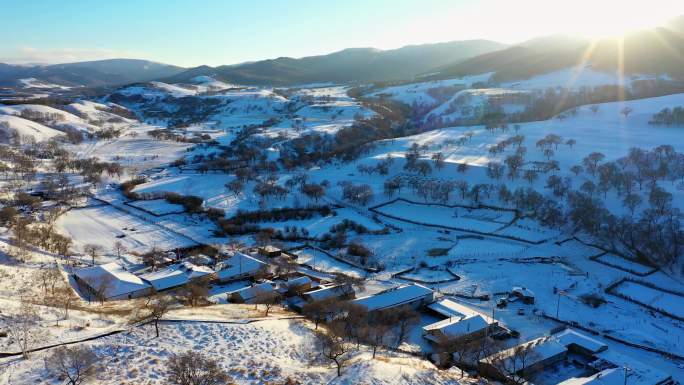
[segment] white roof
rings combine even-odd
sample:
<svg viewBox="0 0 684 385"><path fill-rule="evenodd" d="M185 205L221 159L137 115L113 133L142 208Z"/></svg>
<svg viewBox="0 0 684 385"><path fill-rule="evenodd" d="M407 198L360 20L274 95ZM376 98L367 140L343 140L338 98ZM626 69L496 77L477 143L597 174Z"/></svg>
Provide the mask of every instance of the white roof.
<svg viewBox="0 0 684 385"><path fill-rule="evenodd" d="M214 273L213 270L205 266L198 266L186 261L182 263L171 265L163 269L141 275L141 278L147 281L158 291L186 284L191 280L197 278Z"/></svg>
<svg viewBox="0 0 684 385"><path fill-rule="evenodd" d="M530 297L534 297L534 292L531 290L524 287L513 287L511 292L515 292L519 293L524 296Z"/></svg>
<svg viewBox="0 0 684 385"><path fill-rule="evenodd" d="M76 276L90 285L97 290L99 284L105 282L104 293L105 298L110 298L117 297L150 288L151 287L140 278L127 271L119 264L115 262L105 264L81 269L75 272Z"/></svg>
<svg viewBox="0 0 684 385"><path fill-rule="evenodd" d="M443 298L429 305L428 308L446 317L452 318L456 317L458 319L479 315L480 316L489 323L493 323L495 320L483 313L447 298Z"/></svg>
<svg viewBox="0 0 684 385"><path fill-rule="evenodd" d="M622 373L624 367L628 367L627 376L627 385L650 385L663 383L672 376L659 368L655 368L648 363L638 360L633 357L621 354L609 349L596 355L601 359L610 362L619 368ZM603 384L599 382L598 384Z"/></svg>
<svg viewBox="0 0 684 385"><path fill-rule="evenodd" d="M329 286L320 288L316 290L309 291L303 294L309 297L314 301L320 301L325 300L331 298L339 297L354 292L353 288L348 284L341 284L339 285Z"/></svg>
<svg viewBox="0 0 684 385"><path fill-rule="evenodd" d="M513 357L515 357L515 352L517 347L522 346L529 347L530 351L534 353L530 355L526 358L525 365L528 367L551 357L567 352L567 348L556 340L549 337L541 337L493 354L483 359L484 362L490 362L498 360L509 360Z"/></svg>
<svg viewBox="0 0 684 385"><path fill-rule="evenodd" d="M438 330L451 337L456 337L476 332L485 329L489 324L485 318L478 314L472 316L446 319L423 327L424 330Z"/></svg>
<svg viewBox="0 0 684 385"><path fill-rule="evenodd" d="M364 306L370 311L382 309L401 305L409 303L421 298L432 294L434 290L418 284L411 284L387 290L374 295L360 298L351 302L353 303Z"/></svg>
<svg viewBox="0 0 684 385"><path fill-rule="evenodd" d="M287 287L295 287L312 283L312 281L309 277L305 276L301 276L299 277L287 280L285 283Z"/></svg>
<svg viewBox="0 0 684 385"><path fill-rule="evenodd" d="M243 253L237 252L228 260L221 262L221 266L217 268L218 279L225 280L241 276L245 274L252 274L257 272L265 263Z"/></svg>
<svg viewBox="0 0 684 385"><path fill-rule="evenodd" d="M235 294L241 297L245 301L250 300L262 294L273 292L273 285L268 282L263 283L252 286L242 288L231 293L231 295Z"/></svg>
<svg viewBox="0 0 684 385"><path fill-rule="evenodd" d="M570 378L558 384L559 385L624 385L624 375L623 368L610 368L612 369L607 369L588 377L576 378Z"/></svg>
<svg viewBox="0 0 684 385"><path fill-rule="evenodd" d="M566 329L552 336L566 347L572 344L575 344L588 350L594 353L598 353L599 352L607 349L607 345L583 334L577 332L571 329Z"/></svg>

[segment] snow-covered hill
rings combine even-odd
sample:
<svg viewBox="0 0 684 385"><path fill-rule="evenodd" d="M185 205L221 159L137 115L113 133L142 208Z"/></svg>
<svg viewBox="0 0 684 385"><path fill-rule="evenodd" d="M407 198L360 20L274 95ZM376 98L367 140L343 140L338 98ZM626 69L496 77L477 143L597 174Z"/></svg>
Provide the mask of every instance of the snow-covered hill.
<svg viewBox="0 0 684 385"><path fill-rule="evenodd" d="M60 131L47 127L41 124L12 115L0 115L0 132L5 139L5 140L11 137L16 133L21 137L31 137L38 141L44 141L56 137L64 135L64 133Z"/></svg>
<svg viewBox="0 0 684 385"><path fill-rule="evenodd" d="M25 117L32 120L43 121L55 129L60 130L72 129L86 133L96 131L98 127L88 122L82 118L66 111L43 105L37 105L32 104L28 105L0 106L0 114L5 114Z"/></svg>

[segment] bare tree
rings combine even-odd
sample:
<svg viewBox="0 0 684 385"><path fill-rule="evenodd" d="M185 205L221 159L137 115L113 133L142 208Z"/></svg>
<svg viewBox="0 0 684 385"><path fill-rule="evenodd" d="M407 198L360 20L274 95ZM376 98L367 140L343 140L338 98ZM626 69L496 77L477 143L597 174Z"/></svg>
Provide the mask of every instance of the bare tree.
<svg viewBox="0 0 684 385"><path fill-rule="evenodd" d="M46 268L39 270L36 279L37 286L43 288L45 298L47 299L48 295L51 294L54 296L55 292L55 286L62 278L61 274L56 266L51 266Z"/></svg>
<svg viewBox="0 0 684 385"><path fill-rule="evenodd" d="M341 376L341 371L348 358L348 354L350 350L349 344L345 341L343 337L330 333L325 334L321 333L319 335L319 342L321 351L324 357L334 362L337 368L337 377Z"/></svg>
<svg viewBox="0 0 684 385"><path fill-rule="evenodd" d="M626 118L633 112L633 108L626 106L619 112Z"/></svg>
<svg viewBox="0 0 684 385"><path fill-rule="evenodd" d="M318 326L320 322L325 321L332 312L331 308L334 304L336 302L334 298L329 300L317 301L307 304L302 307L302 314L308 318L314 321L315 325L315 330L318 330Z"/></svg>
<svg viewBox="0 0 684 385"><path fill-rule="evenodd" d="M203 278L193 280L186 285L181 292L181 294L187 304L193 307L197 306L205 302L209 294L208 284L208 280Z"/></svg>
<svg viewBox="0 0 684 385"><path fill-rule="evenodd" d="M231 381L230 377L219 365L217 360L210 359L198 352L188 350L187 352L171 356L168 361L168 378L171 383L179 385L220 385L225 384Z"/></svg>
<svg viewBox="0 0 684 385"><path fill-rule="evenodd" d="M225 187L237 198L243 190L244 186L243 182L238 179L236 179L226 184Z"/></svg>
<svg viewBox="0 0 684 385"><path fill-rule="evenodd" d="M99 358L92 350L85 346L67 347L63 346L57 348L45 361L47 370L54 376L60 379L66 379L70 385L78 385L83 383L95 375L97 363Z"/></svg>
<svg viewBox="0 0 684 385"><path fill-rule="evenodd" d="M84 252L90 256L91 258L91 263L94 267L96 258L102 251L102 246L95 244L85 244L83 248Z"/></svg>
<svg viewBox="0 0 684 385"><path fill-rule="evenodd" d="M144 263L149 266L154 270L156 269L158 265L162 264L164 261L166 256L164 252L160 249L155 246L147 252L142 255L141 258Z"/></svg>
<svg viewBox="0 0 684 385"><path fill-rule="evenodd" d="M435 152L431 157L431 158L434 162L436 170L440 170L443 168L445 161L445 157L443 153L441 152Z"/></svg>
<svg viewBox="0 0 684 385"><path fill-rule="evenodd" d="M100 276L90 278L86 280L87 285L92 289L92 296L93 296L100 301L101 305L104 305L104 301L107 299L107 295L108 291L112 288L114 284L113 279L110 275L104 274L98 275ZM89 294L89 301L91 297Z"/></svg>
<svg viewBox="0 0 684 385"><path fill-rule="evenodd" d="M41 338L40 319L34 305L22 299L17 313L9 315L2 315L2 319L7 328L8 332L12 339L20 347L23 358L28 358L29 351Z"/></svg>
<svg viewBox="0 0 684 385"><path fill-rule="evenodd" d="M280 296L275 292L262 292L257 295L254 300L257 307L257 303L263 305L265 311L264 316L267 317L269 313L272 308L280 303Z"/></svg>
<svg viewBox="0 0 684 385"><path fill-rule="evenodd" d="M397 326L397 340L396 345L398 346L405 341L408 335L408 331L414 326L420 322L420 316L418 312L411 307L407 305L401 307L394 312L392 314L393 321L392 324Z"/></svg>
<svg viewBox="0 0 684 385"><path fill-rule="evenodd" d="M159 322L168 312L173 302L171 298L157 294L158 295L150 296L146 302L133 318L132 321L136 322L148 319L151 319L154 324L157 339L160 335L159 330Z"/></svg>
<svg viewBox="0 0 684 385"><path fill-rule="evenodd" d="M69 311L78 298L71 287L68 282L62 280L62 284L57 287L56 292L54 297L61 310L64 317L64 320L68 320L69 316Z"/></svg>
<svg viewBox="0 0 684 385"><path fill-rule="evenodd" d="M546 342L542 338L541 340L516 346L505 352L506 354L499 354L492 358L490 362L497 370L507 377L513 384L521 385L527 382L521 375L528 368L538 355L535 347Z"/></svg>
<svg viewBox="0 0 684 385"><path fill-rule="evenodd" d="M389 334L391 329L389 325L385 323L380 322L378 323L368 324L360 329L360 333L365 341L372 347L372 358L374 359L376 356L377 349L385 344L385 341Z"/></svg>
<svg viewBox="0 0 684 385"><path fill-rule="evenodd" d="M117 257L117 259L121 259L123 254L127 252L126 248L125 247L122 242L117 240L113 245L113 249Z"/></svg>
<svg viewBox="0 0 684 385"><path fill-rule="evenodd" d="M444 365L452 359L452 357L456 364L461 370L461 378L465 374L464 367L472 366L472 362L477 361L477 355L479 351L481 342L474 338L467 337L459 338L451 338L448 336L442 336L437 339L436 350L440 357L440 365Z"/></svg>

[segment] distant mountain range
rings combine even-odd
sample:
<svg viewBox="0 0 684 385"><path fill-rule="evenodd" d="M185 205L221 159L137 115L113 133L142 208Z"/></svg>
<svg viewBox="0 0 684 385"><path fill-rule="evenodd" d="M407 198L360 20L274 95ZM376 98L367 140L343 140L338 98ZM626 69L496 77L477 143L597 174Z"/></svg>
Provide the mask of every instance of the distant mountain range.
<svg viewBox="0 0 684 385"><path fill-rule="evenodd" d="M684 80L684 15L661 27L626 34L623 39L613 38L606 38L594 41L559 35L535 39L501 50L477 56L440 68L432 78L442 79L489 72L494 72L493 81L509 81L525 79L529 77L583 64L604 71L618 71L621 67L625 74L652 74L667 75L680 80Z"/></svg>
<svg viewBox="0 0 684 385"><path fill-rule="evenodd" d="M513 81L583 64L599 70L615 71L622 67L626 74L648 74L667 75L684 81L684 15L661 27L627 34L622 42L614 38L595 41L559 35L537 38L512 46L486 40L473 40L409 46L391 50L380 50L372 48L352 48L325 55L296 58L286 57L217 67L201 66L190 69L143 60L119 59L41 66L25 66L0 64L0 85L16 85L19 79L34 78L42 82L70 86L100 87L157 80L173 83L192 83L197 76L208 76L224 82L249 85L272 85L279 86L328 82L345 83L380 81L404 81L416 79L443 79L492 72L495 81Z"/></svg>
<svg viewBox="0 0 684 385"><path fill-rule="evenodd" d="M408 46L392 50L381 50L370 48L352 48L326 55L306 57L297 59L285 57L236 65L213 67L204 66L193 68L165 79L171 82L187 82L199 75L210 76L222 81L241 84L255 84L286 85L325 82L357 82L407 79L445 65L461 61L465 59L505 48L504 44L486 40L471 40L443 43Z"/></svg>
<svg viewBox="0 0 684 385"><path fill-rule="evenodd" d="M148 81L175 75L186 70L181 67L144 60L130 59L112 59L105 60L49 65L32 65L34 66L0 64L0 85L16 85L18 79L35 78L43 82L67 86L86 86L91 87L126 84L128 83Z"/></svg>

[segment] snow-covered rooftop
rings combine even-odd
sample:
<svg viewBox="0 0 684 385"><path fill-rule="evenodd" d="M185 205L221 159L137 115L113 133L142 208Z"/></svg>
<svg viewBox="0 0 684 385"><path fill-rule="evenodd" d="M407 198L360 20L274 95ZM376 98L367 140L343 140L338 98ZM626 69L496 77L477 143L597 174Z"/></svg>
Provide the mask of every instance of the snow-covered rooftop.
<svg viewBox="0 0 684 385"><path fill-rule="evenodd" d="M211 268L204 266L199 266L186 261L181 263L172 265L162 269L144 274L140 276L143 279L148 282L158 291L186 284L191 280L214 273L214 272Z"/></svg>
<svg viewBox="0 0 684 385"><path fill-rule="evenodd" d="M624 369L620 368L610 368L588 377L572 378L565 380L557 385L624 385Z"/></svg>
<svg viewBox="0 0 684 385"><path fill-rule="evenodd" d="M464 317L450 318L433 323L423 327L424 331L432 331L437 330L450 337L456 337L473 333L485 329L489 324L487 320L482 316L478 314L479 315L475 315Z"/></svg>
<svg viewBox="0 0 684 385"><path fill-rule="evenodd" d="M558 355L564 354L567 352L567 348L556 340L549 337L541 337L496 353L482 359L482 361L489 363L501 360L511 360L515 359L517 349L522 347L530 352L526 355L525 362L526 366L529 367L537 363ZM511 365L505 365L507 366L514 367Z"/></svg>
<svg viewBox="0 0 684 385"><path fill-rule="evenodd" d="M341 284L339 285L329 286L310 291L304 294L314 302L339 297L353 293L354 291L351 285L345 284Z"/></svg>
<svg viewBox="0 0 684 385"><path fill-rule="evenodd" d="M230 296L237 296L245 302L247 302L255 298L260 295L272 292L274 291L273 285L269 282L264 282L256 285L243 288L230 293Z"/></svg>
<svg viewBox="0 0 684 385"><path fill-rule="evenodd" d="M77 277L95 289L103 289L103 295L107 298L111 298L118 297L133 293L150 288L150 286L139 277L127 271L119 264L115 262L105 264L81 269L74 273Z"/></svg>
<svg viewBox="0 0 684 385"><path fill-rule="evenodd" d="M565 329L564 331L554 334L553 337L566 347L572 344L577 345L594 353L606 350L608 348L607 345L583 334L577 332L571 329Z"/></svg>
<svg viewBox="0 0 684 385"><path fill-rule="evenodd" d="M531 290L525 287L513 287L511 292L517 294L527 297L534 297L534 292Z"/></svg>
<svg viewBox="0 0 684 385"><path fill-rule="evenodd" d="M296 278L290 279L285 282L285 285L289 288L300 286L312 283L312 281L309 277L305 276L301 276Z"/></svg>
<svg viewBox="0 0 684 385"><path fill-rule="evenodd" d="M243 253L237 252L229 259L221 263L217 268L218 280L229 280L240 277L246 274L253 274L266 265L257 259Z"/></svg>
<svg viewBox="0 0 684 385"><path fill-rule="evenodd" d="M468 317L472 317L478 315L480 316L489 323L495 322L492 318L478 311L447 298L443 298L429 305L428 308L446 317L460 319Z"/></svg>
<svg viewBox="0 0 684 385"><path fill-rule="evenodd" d="M427 287L417 284L411 284L387 290L374 295L360 298L353 301L355 304L364 306L369 311L378 310L407 304L428 296L432 296L433 290Z"/></svg>

